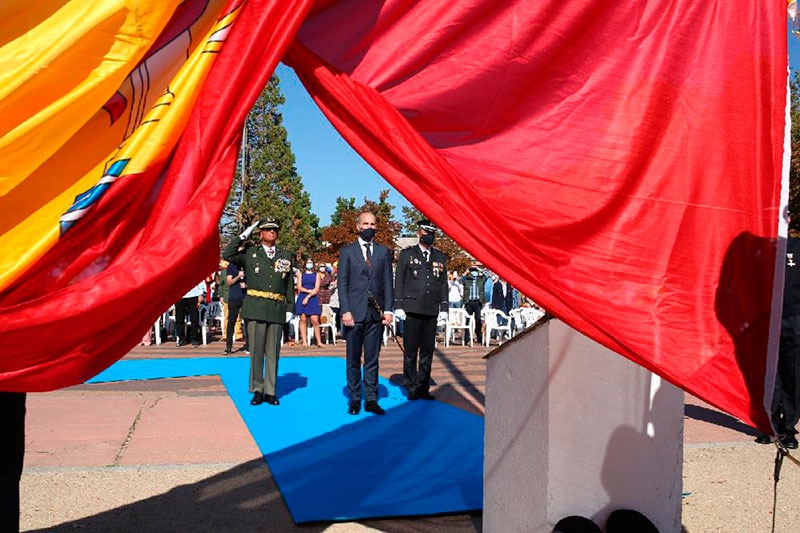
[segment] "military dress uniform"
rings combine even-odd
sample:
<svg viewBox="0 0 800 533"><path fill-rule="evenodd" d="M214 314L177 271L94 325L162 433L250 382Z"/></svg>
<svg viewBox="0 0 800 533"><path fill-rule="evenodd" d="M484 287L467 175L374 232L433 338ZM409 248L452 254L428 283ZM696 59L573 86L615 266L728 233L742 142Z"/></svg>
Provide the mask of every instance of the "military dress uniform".
<svg viewBox="0 0 800 533"><path fill-rule="evenodd" d="M292 256L290 252L276 245L271 256L261 243L240 249L242 239L237 235L229 243L223 255L224 259L244 269L247 286L247 293L241 308L242 316L246 322L251 353L250 392L256 393L260 391L264 396L274 398L276 394L276 379L282 330L287 321L287 313L294 304L294 278L292 270Z"/></svg>
<svg viewBox="0 0 800 533"><path fill-rule="evenodd" d="M405 352L404 357L404 383L408 393L408 398L413 400L418 398L433 399L429 392L432 359L435 346L435 339L438 314L447 312L448 304L448 290L446 260L445 254L439 250L429 246L427 259L421 246L415 245L401 251L396 267L395 290L395 309L402 309L406 315L403 335Z"/></svg>

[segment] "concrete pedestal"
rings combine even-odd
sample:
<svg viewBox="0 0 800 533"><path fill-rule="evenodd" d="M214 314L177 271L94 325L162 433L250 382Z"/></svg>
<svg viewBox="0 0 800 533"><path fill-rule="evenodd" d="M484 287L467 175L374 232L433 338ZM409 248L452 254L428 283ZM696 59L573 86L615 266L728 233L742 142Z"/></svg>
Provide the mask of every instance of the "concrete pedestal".
<svg viewBox="0 0 800 533"><path fill-rule="evenodd" d="M557 521L572 514L590 518L603 529L609 513L620 508L635 509L651 519L662 533L681 531L683 409L682 391L554 319L508 342L490 356L487 363L485 421L484 532L550 532Z"/></svg>

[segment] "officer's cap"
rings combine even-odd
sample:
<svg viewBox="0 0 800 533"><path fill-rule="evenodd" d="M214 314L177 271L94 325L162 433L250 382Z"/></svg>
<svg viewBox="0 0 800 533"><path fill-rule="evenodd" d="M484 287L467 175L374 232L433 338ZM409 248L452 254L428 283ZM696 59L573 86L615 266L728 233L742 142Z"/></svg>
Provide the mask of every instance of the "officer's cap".
<svg viewBox="0 0 800 533"><path fill-rule="evenodd" d="M432 222L427 219L422 219L417 222L419 229L429 232L434 233L438 230Z"/></svg>
<svg viewBox="0 0 800 533"><path fill-rule="evenodd" d="M261 230L274 229L279 230L281 226L279 221L273 217L267 217L260 220L258 228Z"/></svg>

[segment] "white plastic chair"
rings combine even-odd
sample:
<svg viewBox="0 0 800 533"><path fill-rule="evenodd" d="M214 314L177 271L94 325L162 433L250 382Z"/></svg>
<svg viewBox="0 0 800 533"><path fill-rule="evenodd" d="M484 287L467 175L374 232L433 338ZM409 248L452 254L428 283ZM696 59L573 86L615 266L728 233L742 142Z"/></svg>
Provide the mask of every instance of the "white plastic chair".
<svg viewBox="0 0 800 533"><path fill-rule="evenodd" d="M484 336L484 345L488 347L492 331L498 331L499 334L506 333L507 337L511 338L511 317L499 310L495 309L483 309L484 321L486 328ZM500 323L499 318L503 318L507 321L503 326ZM502 336L498 335L499 344L502 344Z"/></svg>
<svg viewBox="0 0 800 533"><path fill-rule="evenodd" d="M294 342L299 345L301 341L300 342L299 323L300 319L299 315L295 315L288 321L292 328L294 335Z"/></svg>
<svg viewBox="0 0 800 533"><path fill-rule="evenodd" d="M463 308L450 308L448 311L448 320L445 327L445 347L449 346L451 339L454 340L456 330L462 330L462 346L465 346L465 337L469 332L470 342L470 347L473 347L474 329L472 318Z"/></svg>
<svg viewBox="0 0 800 533"><path fill-rule="evenodd" d="M161 324L163 323L166 338L174 331L174 305L173 305L163 313L155 322L155 341L156 345L159 345L167 339L165 338L162 341L161 334Z"/></svg>
<svg viewBox="0 0 800 533"><path fill-rule="evenodd" d="M523 327L527 328L533 325L542 318L545 314L544 310L538 308L532 307L527 308L522 308L520 311Z"/></svg>
<svg viewBox="0 0 800 533"><path fill-rule="evenodd" d="M221 330L223 327L223 314L222 305L218 302L212 302L209 304L201 304L199 313L200 317L199 320L203 345L207 345L207 340L209 327L213 322L218 322Z"/></svg>
<svg viewBox="0 0 800 533"><path fill-rule="evenodd" d="M337 331L335 321L335 314L329 304L322 304L322 313L320 316L320 332L324 328L329 328L330 332L330 336L335 346ZM309 328L308 333L309 339L313 331L313 326ZM323 324L322 319L324 317L326 321Z"/></svg>
<svg viewBox="0 0 800 533"><path fill-rule="evenodd" d="M516 335L525 328L523 324L520 308L515 308L510 310L509 311L509 315L512 319L512 336Z"/></svg>

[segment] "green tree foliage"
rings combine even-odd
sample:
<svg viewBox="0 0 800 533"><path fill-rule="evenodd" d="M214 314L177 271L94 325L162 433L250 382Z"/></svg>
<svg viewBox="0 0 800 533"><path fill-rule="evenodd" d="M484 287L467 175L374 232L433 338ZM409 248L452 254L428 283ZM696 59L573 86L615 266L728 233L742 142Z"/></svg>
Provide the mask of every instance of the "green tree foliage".
<svg viewBox="0 0 800 533"><path fill-rule="evenodd" d="M334 212L331 216L332 225L338 225L342 223L343 219L342 220L343 215L349 211L356 211L355 201L354 197L345 198L341 197L336 197L336 206Z"/></svg>
<svg viewBox="0 0 800 533"><path fill-rule="evenodd" d="M790 81L791 99L790 113L791 121L791 149L790 172L789 201L789 211L793 214L790 229L794 231L796 235L800 236L800 71L795 71Z"/></svg>
<svg viewBox="0 0 800 533"><path fill-rule="evenodd" d="M455 270L460 273L464 273L468 268L472 261L471 257L451 238L439 229L433 246L444 252L447 258L447 267L450 271ZM418 228L417 222L421 219L426 218L420 211L413 207L409 206L402 206L403 219L403 236L416 236Z"/></svg>
<svg viewBox="0 0 800 533"><path fill-rule="evenodd" d="M388 202L389 189L380 191L378 201L371 200L365 197L362 205L356 207L354 198L337 198L335 210L331 217L332 224L322 230L321 237L325 248L315 255L315 261L333 262L337 261L340 248L356 240L358 236L356 225L358 215L363 211L370 211L375 214L377 223L377 233L374 241L385 245L393 252L397 247L395 240L400 230L400 223L394 220L393 211L394 206Z"/></svg>
<svg viewBox="0 0 800 533"><path fill-rule="evenodd" d="M319 218L311 212L311 202L295 166L295 158L288 140L280 109L285 100L281 92L277 76L273 75L248 115L245 126L243 148L240 154L240 162L220 226L223 241L258 219L269 216L275 217L281 221L282 227L279 237L279 243L295 253L297 259L310 255L319 247Z"/></svg>

